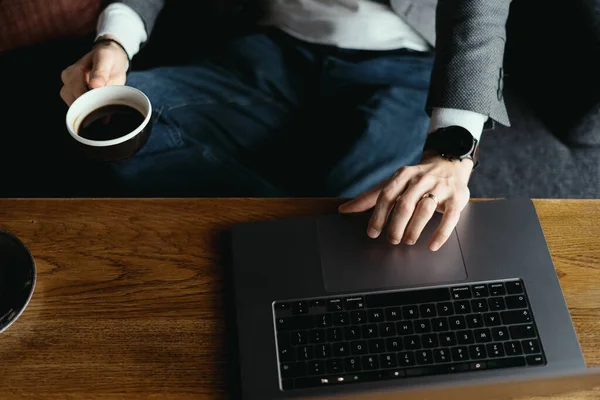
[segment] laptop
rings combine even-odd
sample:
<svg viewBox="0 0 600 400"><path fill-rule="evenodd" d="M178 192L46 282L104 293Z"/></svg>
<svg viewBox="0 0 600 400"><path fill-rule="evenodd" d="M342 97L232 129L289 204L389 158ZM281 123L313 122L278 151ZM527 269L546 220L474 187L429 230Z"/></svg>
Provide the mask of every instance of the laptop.
<svg viewBox="0 0 600 400"><path fill-rule="evenodd" d="M388 244L383 233L378 240L365 235L369 213L346 215L339 214L246 223L235 226L232 233L233 272L242 398L251 400L312 398L427 399L499 399L519 395L545 394L600 385L600 371L587 368L540 225L533 203L526 199L469 203L450 239L436 252L431 252L426 244L442 218L437 214L426 227L419 241L413 246Z"/></svg>

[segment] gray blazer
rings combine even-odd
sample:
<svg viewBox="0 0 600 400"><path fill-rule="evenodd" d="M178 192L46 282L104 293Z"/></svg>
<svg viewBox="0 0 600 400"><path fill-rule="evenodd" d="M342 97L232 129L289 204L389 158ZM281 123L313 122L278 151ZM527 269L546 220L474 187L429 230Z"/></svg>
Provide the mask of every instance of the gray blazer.
<svg viewBox="0 0 600 400"><path fill-rule="evenodd" d="M503 97L503 64L506 35L506 26L511 0L374 0L389 3L394 11L426 39L436 50L434 66L427 104L427 112L436 107L468 110L487 115L493 120L507 126L510 125ZM128 5L138 12L146 24L147 32L151 32L157 17L164 5L165 0L109 0L109 2L119 1Z"/></svg>

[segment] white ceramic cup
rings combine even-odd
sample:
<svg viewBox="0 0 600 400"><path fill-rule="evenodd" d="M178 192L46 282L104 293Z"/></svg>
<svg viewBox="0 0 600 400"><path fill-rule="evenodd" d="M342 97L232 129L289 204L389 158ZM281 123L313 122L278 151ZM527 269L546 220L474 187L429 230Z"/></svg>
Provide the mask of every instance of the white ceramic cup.
<svg viewBox="0 0 600 400"><path fill-rule="evenodd" d="M151 102L145 94L137 89L127 86L107 86L90 90L78 98L70 107L66 116L66 125L71 136L75 139L82 150L93 158L105 161L115 161L125 159L133 155L142 148L150 136L152 109ZM89 140L78 135L81 124L89 114L98 109L109 105L125 105L133 108L140 112L145 118L142 124L132 131L120 137L109 140Z"/></svg>

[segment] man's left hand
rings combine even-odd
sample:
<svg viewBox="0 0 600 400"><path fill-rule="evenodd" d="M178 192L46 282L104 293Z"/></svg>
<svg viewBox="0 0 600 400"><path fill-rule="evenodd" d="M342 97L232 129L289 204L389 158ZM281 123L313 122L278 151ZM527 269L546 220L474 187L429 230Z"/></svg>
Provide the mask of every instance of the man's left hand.
<svg viewBox="0 0 600 400"><path fill-rule="evenodd" d="M436 251L445 243L458 223L460 215L470 198L468 183L473 166L473 162L467 159L450 161L436 155L424 156L420 164L401 168L391 177L370 190L363 193L351 201L340 206L339 211L343 213L354 213L366 211L374 207L367 229L368 237L378 238L388 222L388 240L393 244L398 244L402 241L410 245L416 243L424 228L436 211L443 213L442 220L429 242L429 250ZM434 197L423 197L431 193Z"/></svg>

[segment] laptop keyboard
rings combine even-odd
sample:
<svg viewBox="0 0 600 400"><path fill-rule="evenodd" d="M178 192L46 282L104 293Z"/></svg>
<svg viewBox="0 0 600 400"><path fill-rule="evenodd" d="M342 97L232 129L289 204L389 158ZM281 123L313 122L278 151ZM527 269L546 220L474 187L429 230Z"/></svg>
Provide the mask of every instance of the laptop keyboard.
<svg viewBox="0 0 600 400"><path fill-rule="evenodd" d="M372 381L503 368L537 366L546 364L543 350L529 305L524 284L521 280L506 281L446 287L310 299L274 303L274 318L282 390L288 390Z"/></svg>

